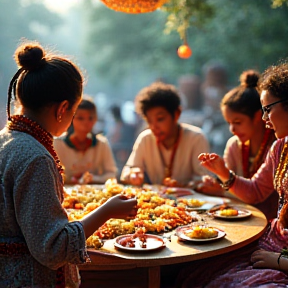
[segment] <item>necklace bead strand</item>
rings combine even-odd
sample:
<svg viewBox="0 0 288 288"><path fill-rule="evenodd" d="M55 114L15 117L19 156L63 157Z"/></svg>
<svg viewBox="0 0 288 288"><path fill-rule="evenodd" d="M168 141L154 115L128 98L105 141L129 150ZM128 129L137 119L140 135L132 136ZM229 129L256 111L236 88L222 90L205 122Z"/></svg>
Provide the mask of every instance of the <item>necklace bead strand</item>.
<svg viewBox="0 0 288 288"><path fill-rule="evenodd" d="M32 136L47 149L54 159L55 162L58 170L63 180L63 176L64 170L61 164L57 154L53 146L53 136L48 132L42 128L39 124L34 121L23 115L12 115L14 116L10 116L11 120L8 120L7 125L8 129L10 130L22 132L26 133Z"/></svg>
<svg viewBox="0 0 288 288"><path fill-rule="evenodd" d="M285 144L282 150L279 163L277 167L274 179L274 186L280 195L279 200L279 212L284 204L285 204L286 200L284 196L285 194L283 190L281 187L282 182L286 179L287 175L286 175L288 163L288 143L285 143Z"/></svg>

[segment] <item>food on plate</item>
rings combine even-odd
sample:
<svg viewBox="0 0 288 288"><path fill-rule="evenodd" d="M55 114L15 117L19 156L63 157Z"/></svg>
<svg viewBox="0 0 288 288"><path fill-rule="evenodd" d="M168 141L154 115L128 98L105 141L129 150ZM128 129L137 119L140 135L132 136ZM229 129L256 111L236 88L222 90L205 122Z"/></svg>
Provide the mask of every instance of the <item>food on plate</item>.
<svg viewBox="0 0 288 288"><path fill-rule="evenodd" d="M206 203L205 201L197 199L191 198L192 199L181 198L177 200L178 204L178 206L186 206L192 208L197 208L203 206L204 203Z"/></svg>
<svg viewBox="0 0 288 288"><path fill-rule="evenodd" d="M184 232L185 235L191 238L200 239L205 239L214 238L218 236L218 230L212 227L200 226L196 226L189 229L188 229L185 231Z"/></svg>
<svg viewBox="0 0 288 288"><path fill-rule="evenodd" d="M107 221L99 228L99 229L95 231L93 235L95 235L102 239L112 239L120 235L130 234L135 232L135 226L133 221L126 221L122 219L111 219Z"/></svg>
<svg viewBox="0 0 288 288"><path fill-rule="evenodd" d="M228 209L224 209L219 211L219 215L224 216L238 216L238 210L231 208L226 208Z"/></svg>
<svg viewBox="0 0 288 288"><path fill-rule="evenodd" d="M147 236L145 233L145 229L143 228L138 228L135 233L126 237L124 237L118 241L118 245L119 244L124 247L134 248L134 247L138 246L141 248L146 248L147 246Z"/></svg>
<svg viewBox="0 0 288 288"><path fill-rule="evenodd" d="M87 248L89 248L100 249L103 245L104 244L102 240L101 240L99 236L95 235L91 235L86 241Z"/></svg>

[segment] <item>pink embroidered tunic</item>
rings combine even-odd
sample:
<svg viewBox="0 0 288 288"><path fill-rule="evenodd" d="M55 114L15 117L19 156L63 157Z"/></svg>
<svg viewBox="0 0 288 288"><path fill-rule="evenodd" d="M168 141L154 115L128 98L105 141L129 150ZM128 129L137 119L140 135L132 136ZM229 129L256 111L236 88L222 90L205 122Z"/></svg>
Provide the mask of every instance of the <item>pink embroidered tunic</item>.
<svg viewBox="0 0 288 288"><path fill-rule="evenodd" d="M253 269L250 259L252 252L259 248L274 252L279 252L288 245L288 229L284 229L280 230L277 225L278 218L272 220L267 228L266 232L260 239L257 245L251 245L229 254L223 256L222 259L217 258L204 260L197 263L193 263L190 267L183 270L180 274L178 282L182 282L182 288L186 288L191 287L195 288L199 287L218 288L231 287L235 288L252 287L261 287L265 288L276 287L288 287L288 275L284 271L269 269ZM247 203L256 203L265 200L270 194L274 187L273 184L275 174L283 147L288 138L278 140L273 144L265 161L251 180L240 177L237 177L230 191ZM283 202L287 202L288 196L288 185L287 170L286 175L277 192L284 195ZM280 202L278 214L282 206ZM250 190L250 194L245 192Z"/></svg>

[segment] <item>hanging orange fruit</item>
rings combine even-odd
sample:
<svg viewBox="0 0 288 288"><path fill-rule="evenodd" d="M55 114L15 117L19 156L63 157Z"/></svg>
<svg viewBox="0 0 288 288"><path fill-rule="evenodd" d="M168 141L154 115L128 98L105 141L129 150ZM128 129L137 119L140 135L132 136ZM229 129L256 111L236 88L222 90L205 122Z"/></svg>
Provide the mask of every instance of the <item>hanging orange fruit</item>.
<svg viewBox="0 0 288 288"><path fill-rule="evenodd" d="M179 57L185 59L189 59L187 58L191 57L192 53L192 51L190 47L186 44L184 44L180 46L179 47L177 51Z"/></svg>

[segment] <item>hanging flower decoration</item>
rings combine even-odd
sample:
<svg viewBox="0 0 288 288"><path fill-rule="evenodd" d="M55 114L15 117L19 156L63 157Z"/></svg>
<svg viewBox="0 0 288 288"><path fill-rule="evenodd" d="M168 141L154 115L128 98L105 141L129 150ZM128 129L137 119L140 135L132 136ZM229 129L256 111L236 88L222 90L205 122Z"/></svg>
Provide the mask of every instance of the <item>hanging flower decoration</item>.
<svg viewBox="0 0 288 288"><path fill-rule="evenodd" d="M131 14L144 13L152 12L161 7L164 3L168 1L169 0L101 0L107 7L113 10L120 12L131 13Z"/></svg>

